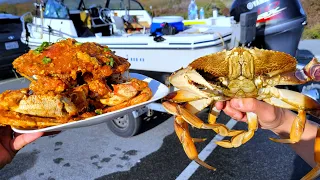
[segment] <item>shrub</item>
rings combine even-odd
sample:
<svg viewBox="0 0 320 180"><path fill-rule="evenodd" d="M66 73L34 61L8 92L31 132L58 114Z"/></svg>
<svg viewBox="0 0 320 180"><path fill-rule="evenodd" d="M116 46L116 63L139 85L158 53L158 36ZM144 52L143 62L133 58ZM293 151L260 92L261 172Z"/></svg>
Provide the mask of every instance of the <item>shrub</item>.
<svg viewBox="0 0 320 180"><path fill-rule="evenodd" d="M305 39L320 39L320 24L316 24L316 25L310 27L306 27L303 33L303 34L302 38Z"/></svg>

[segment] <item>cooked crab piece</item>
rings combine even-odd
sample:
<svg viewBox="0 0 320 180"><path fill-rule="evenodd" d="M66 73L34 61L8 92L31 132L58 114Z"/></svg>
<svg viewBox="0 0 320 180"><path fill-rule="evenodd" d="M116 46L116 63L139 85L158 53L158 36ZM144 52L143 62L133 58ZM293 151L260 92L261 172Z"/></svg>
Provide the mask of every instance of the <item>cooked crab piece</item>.
<svg viewBox="0 0 320 180"><path fill-rule="evenodd" d="M105 105L110 106L103 109L103 112L109 112L123 108L137 104L149 100L152 96L152 92L150 88L148 87L148 83L144 81L143 81L133 78L130 82L121 84L113 85L114 90L112 94L108 98L100 99L100 102Z"/></svg>
<svg viewBox="0 0 320 180"><path fill-rule="evenodd" d="M39 77L57 77L63 80L67 85L71 81L77 79L79 74L92 73L94 80L108 77L113 74L123 73L129 69L130 64L127 60L116 55L105 46L102 46L95 43L79 43L72 39L67 39L51 44L48 43L40 49L32 50L14 60L13 65L19 74L31 80L31 77L35 75Z"/></svg>
<svg viewBox="0 0 320 180"><path fill-rule="evenodd" d="M68 85L66 84L60 79L52 77L47 77L37 76L37 78L36 80L32 80L29 87L35 94L46 94L50 92L52 92L56 94L61 93L67 89L68 87Z"/></svg>
<svg viewBox="0 0 320 180"><path fill-rule="evenodd" d="M25 129L30 129L43 128L63 124L77 119L63 118L43 117L34 116L30 115L22 114L17 112L2 110L0 110L0 125L9 125L13 127Z"/></svg>
<svg viewBox="0 0 320 180"><path fill-rule="evenodd" d="M109 88L105 81L106 80L100 79L96 79L98 80L92 80L87 82L88 84L89 89L91 92L93 97L102 97L111 93L112 91L110 87Z"/></svg>
<svg viewBox="0 0 320 180"><path fill-rule="evenodd" d="M232 136L231 140L226 140L215 142L219 145L226 148L238 147L250 140L253 136L258 127L258 118L256 114L247 112L248 126L248 131L230 131L225 126L216 123L216 119L220 112L213 108L216 101L226 101L232 98L255 98L279 107L290 109L299 112L292 126L289 139L270 139L276 142L287 143L295 143L299 141L303 132L306 119L306 113L316 116L320 116L320 106L318 102L302 94L284 89L278 89L274 86L281 85L288 85L303 84L312 81L320 81L320 75L319 70L320 64L315 58L301 70L296 68L297 61L294 57L282 52L258 49L238 48L228 51L224 51L202 57L190 63L188 67L179 70L170 76L169 80L172 85L180 90L170 94L164 98L163 107L170 113L178 117L175 122L182 127L186 122L197 128L204 128L211 124L216 133L225 136ZM192 146L188 144L192 142L187 128L181 128L185 130L176 130L178 136L185 137L180 139L188 156L191 150L185 149ZM207 124L204 123L194 115L209 105L210 111Z"/></svg>
<svg viewBox="0 0 320 180"><path fill-rule="evenodd" d="M9 110L20 113L38 116L47 117L62 117L75 115L78 111L76 107L72 102L70 98L64 96L58 95L29 95L29 92L24 90L18 90L12 91L8 90L10 91L6 91L0 95L0 103L1 109Z"/></svg>
<svg viewBox="0 0 320 180"><path fill-rule="evenodd" d="M3 110L9 110L11 106L12 107L16 107L19 106L19 102L27 95L29 94L29 89L25 88L24 89L16 90L10 90L4 91L4 92L0 94L0 109Z"/></svg>
<svg viewBox="0 0 320 180"><path fill-rule="evenodd" d="M89 89L88 85L82 85L77 87L76 87L69 92L68 93L64 93L69 97L70 97L71 102L76 106L77 112L79 114L80 114L87 111L89 106L89 101L88 97L89 93Z"/></svg>

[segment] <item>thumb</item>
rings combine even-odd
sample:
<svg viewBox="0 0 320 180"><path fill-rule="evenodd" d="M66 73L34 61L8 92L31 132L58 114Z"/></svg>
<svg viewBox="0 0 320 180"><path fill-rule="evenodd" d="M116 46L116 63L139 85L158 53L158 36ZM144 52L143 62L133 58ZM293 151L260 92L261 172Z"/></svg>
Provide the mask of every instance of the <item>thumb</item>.
<svg viewBox="0 0 320 180"><path fill-rule="evenodd" d="M37 133L24 134L20 135L14 138L11 142L11 149L14 151L18 151L26 145L34 141L42 136L44 134L41 132Z"/></svg>

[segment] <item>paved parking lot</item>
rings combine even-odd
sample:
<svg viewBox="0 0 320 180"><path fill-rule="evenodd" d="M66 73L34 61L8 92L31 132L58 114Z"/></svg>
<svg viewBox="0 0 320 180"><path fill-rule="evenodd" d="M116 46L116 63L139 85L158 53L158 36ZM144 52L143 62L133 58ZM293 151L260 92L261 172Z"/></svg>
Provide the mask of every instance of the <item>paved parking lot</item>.
<svg viewBox="0 0 320 180"><path fill-rule="evenodd" d="M272 134L261 130L257 131L255 137L248 143L237 149L226 149L213 146L212 139L220 139L212 131L192 129L192 137L208 138L206 142L197 144L201 158L206 157L206 162L217 168L215 172L208 170L193 163L187 158L173 130L173 119L170 115L163 113L155 113L151 121L144 123L142 131L144 132L132 138L121 138L116 136L109 130L105 124L78 129L69 130L54 136L47 137L43 137L34 143L27 146L22 150L18 154L12 163L0 171L0 179L8 179L15 180L30 179L35 180L39 179L57 180L61 179L68 180L75 179L79 180L86 179L112 180L125 179L200 179L217 179L221 180L236 179L267 179L286 180L299 179L310 170L310 167L299 158L295 154L287 145L277 144L267 140ZM220 116L219 121L230 124L229 118L224 116ZM246 129L245 124L237 123L233 128L240 129ZM199 115L201 118L205 118L207 114L205 112Z"/></svg>

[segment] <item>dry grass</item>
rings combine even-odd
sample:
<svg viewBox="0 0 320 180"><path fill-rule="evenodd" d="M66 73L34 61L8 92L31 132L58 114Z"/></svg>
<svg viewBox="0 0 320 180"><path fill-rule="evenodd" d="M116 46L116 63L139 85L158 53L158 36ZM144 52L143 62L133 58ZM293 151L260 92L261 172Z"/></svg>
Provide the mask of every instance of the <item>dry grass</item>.
<svg viewBox="0 0 320 180"><path fill-rule="evenodd" d="M138 0L144 5L145 9L150 11L150 6L152 6L156 16L167 15L178 15L187 18L188 6L191 0ZM314 39L320 39L320 19L317 17L320 17L320 0L301 0L302 3L307 15L308 19L308 24L304 33L303 38ZM199 9L204 6L206 18L212 15L212 6L214 4L220 8L220 13L224 15L229 15L229 8L233 0L196 0ZM5 4L7 3L0 4L0 12L6 12L11 14L20 15L24 14L26 12L35 10L34 9L32 2L27 3L11 4Z"/></svg>
<svg viewBox="0 0 320 180"><path fill-rule="evenodd" d="M140 0L140 1L148 11L149 10L151 5L156 16L165 15L177 15L182 16L187 19L188 4L189 6L190 0L160 0L162 1L154 0ZM205 11L206 17L208 17L212 15L212 6L215 5L220 8L220 13L226 15L229 13L228 8L232 2L232 0L196 0L196 1L198 8L203 7Z"/></svg>
<svg viewBox="0 0 320 180"><path fill-rule="evenodd" d="M320 14L320 1L318 0L302 0L302 4L307 15L308 19L308 26L312 27L320 23L320 18L319 20Z"/></svg>
<svg viewBox="0 0 320 180"><path fill-rule="evenodd" d="M318 0L302 0L302 4L307 15L307 18L308 24L305 30L304 29L303 38L306 39L320 39L320 18L319 20L320 14L320 1Z"/></svg>
<svg viewBox="0 0 320 180"><path fill-rule="evenodd" d="M12 14L19 15L19 16L27 12L33 11L34 9L34 7L32 3L24 3L12 4L2 3L4 4L0 4L0 13L8 13Z"/></svg>

